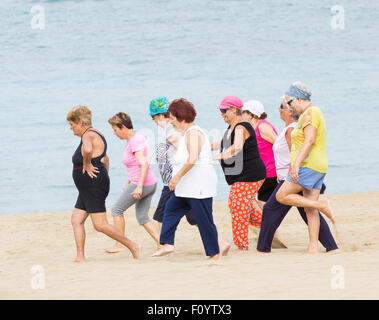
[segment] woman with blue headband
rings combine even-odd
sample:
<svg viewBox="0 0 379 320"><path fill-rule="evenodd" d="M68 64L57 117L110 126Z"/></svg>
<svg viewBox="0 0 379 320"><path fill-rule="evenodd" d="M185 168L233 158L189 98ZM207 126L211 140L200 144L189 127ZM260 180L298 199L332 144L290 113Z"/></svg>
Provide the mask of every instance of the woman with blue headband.
<svg viewBox="0 0 379 320"><path fill-rule="evenodd" d="M300 116L298 123L291 134L291 162L288 176L280 188L277 193L276 198L280 203L291 206L304 207L306 212L308 222L309 244L306 253L310 253L314 254L318 253L318 243L320 224L318 210L324 213L335 225L335 218L328 200L319 201L320 190L328 168L328 161L326 151L326 128L324 119L320 109L312 104L310 99L311 95L311 91L303 84L295 81L285 93L286 102L288 106L296 111ZM303 196L299 194L299 192L303 192Z"/></svg>
<svg viewBox="0 0 379 320"><path fill-rule="evenodd" d="M278 110L280 114L280 118L285 122L285 127L280 133L273 146L274 155L275 159L276 171L279 183L265 204L262 214L262 222L257 245L257 253L266 253L271 252L271 248L275 248L273 240L275 234L281 223L292 207L278 202L276 198L276 194L287 177L290 166L291 134L297 124L300 115L287 105L284 95L282 101ZM322 214L319 214L320 220L319 241L325 248L327 253L338 249L337 245L327 223ZM307 217L304 208L297 207L298 212L305 223L307 224ZM323 187L320 193L323 194Z"/></svg>

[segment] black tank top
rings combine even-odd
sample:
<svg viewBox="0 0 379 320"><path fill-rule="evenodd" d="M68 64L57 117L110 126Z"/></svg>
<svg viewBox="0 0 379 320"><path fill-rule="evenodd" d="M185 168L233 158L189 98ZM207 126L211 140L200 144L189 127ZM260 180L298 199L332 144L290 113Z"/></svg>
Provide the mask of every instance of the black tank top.
<svg viewBox="0 0 379 320"><path fill-rule="evenodd" d="M81 169L83 168L83 158L81 150L82 144L82 138L81 141L75 152L72 157L73 167L74 170ZM104 145L104 149L103 153L99 156L92 158L91 161L92 165L99 168L100 167L104 166L104 165L101 161L101 160L106 154L107 147L107 143L103 135L102 135L98 132L95 130L90 130L90 129L86 131L91 131L96 133L102 138Z"/></svg>
<svg viewBox="0 0 379 320"><path fill-rule="evenodd" d="M228 129L225 133L221 145L221 152L233 145L234 141L236 127L240 125L246 128L250 135L244 142L243 149L232 158L220 161L227 183L231 185L236 182L253 182L261 180L266 177L266 168L259 154L258 146L255 131L249 122L241 122L237 123L229 137L227 137Z"/></svg>

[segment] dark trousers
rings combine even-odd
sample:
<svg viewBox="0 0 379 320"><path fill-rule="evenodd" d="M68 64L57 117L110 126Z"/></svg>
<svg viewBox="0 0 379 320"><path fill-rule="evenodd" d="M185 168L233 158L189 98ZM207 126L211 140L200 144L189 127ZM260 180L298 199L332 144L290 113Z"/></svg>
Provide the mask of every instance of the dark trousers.
<svg viewBox="0 0 379 320"><path fill-rule="evenodd" d="M174 191L171 191L168 186L164 186L162 190L160 199L157 207L155 212L153 216L153 219L157 221L162 223L165 209L167 203L170 198L174 193ZM192 225L196 225L197 223L190 209L186 214L186 218L189 224Z"/></svg>
<svg viewBox="0 0 379 320"><path fill-rule="evenodd" d="M257 250L263 252L270 252L274 234L291 207L280 203L276 199L276 195L279 189L284 182L285 181L281 181L263 207L262 218L262 223L257 246ZM324 247L325 247L327 252L338 248L327 223L319 212L320 220L319 240ZM303 220L307 225L307 217L304 208L298 208L297 208Z"/></svg>
<svg viewBox="0 0 379 320"><path fill-rule="evenodd" d="M194 217L197 223L205 251L207 256L212 256L219 253L218 238L217 230L213 220L212 209L213 198L200 199L177 197L173 194L167 202L163 218L160 239L160 244L169 244L174 245L175 232L182 217L191 210Z"/></svg>

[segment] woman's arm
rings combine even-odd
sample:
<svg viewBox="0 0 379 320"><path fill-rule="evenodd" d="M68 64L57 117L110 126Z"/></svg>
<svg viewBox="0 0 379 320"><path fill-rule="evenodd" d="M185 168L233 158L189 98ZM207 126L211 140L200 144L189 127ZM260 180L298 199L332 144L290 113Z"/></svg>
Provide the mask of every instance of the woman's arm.
<svg viewBox="0 0 379 320"><path fill-rule="evenodd" d="M102 164L103 162L108 173L109 171L109 158L106 154L101 160Z"/></svg>
<svg viewBox="0 0 379 320"><path fill-rule="evenodd" d="M221 153L218 154L213 157L214 161L215 160L227 159L233 157L239 152L243 149L243 146L246 140L250 135L246 128L242 126L240 126L235 129L234 143L228 148Z"/></svg>
<svg viewBox="0 0 379 320"><path fill-rule="evenodd" d="M271 126L266 123L262 123L259 127L259 131L262 138L272 144L274 144L277 138L277 135Z"/></svg>
<svg viewBox="0 0 379 320"><path fill-rule="evenodd" d="M170 180L169 184L169 188L171 191L175 190L176 185L180 180L188 171L192 169L199 157L202 147L204 143L204 139L203 135L200 131L196 130L190 130L186 137L186 144L187 150L189 155L186 162L175 176Z"/></svg>
<svg viewBox="0 0 379 320"><path fill-rule="evenodd" d="M166 140L176 148L178 147L178 144L182 136L180 135L182 134L174 134L172 135Z"/></svg>
<svg viewBox="0 0 379 320"><path fill-rule="evenodd" d="M136 159L141 166L140 176L139 180L135 189L131 194L136 200L140 200L141 199L143 186L148 172L149 167L149 163L147 161L143 151L141 150L142 151L137 151L133 154L135 155Z"/></svg>
<svg viewBox="0 0 379 320"><path fill-rule="evenodd" d="M219 150L221 148L221 144L222 140L218 140L220 141L217 141L211 144L211 151Z"/></svg>
<svg viewBox="0 0 379 320"><path fill-rule="evenodd" d="M83 135L82 140L82 150L81 150L83 158L83 175L86 171L90 177L94 178L98 176L95 174L99 172L98 168L94 167L91 162L93 151L93 136L89 133Z"/></svg>
<svg viewBox="0 0 379 320"><path fill-rule="evenodd" d="M295 181L299 180L298 179L298 173L300 165L308 155L312 148L314 144L316 139L317 129L311 125L308 125L303 129L305 138L304 142L300 148L293 165L291 169L291 178Z"/></svg>
<svg viewBox="0 0 379 320"><path fill-rule="evenodd" d="M289 148L290 151L292 146L291 138L291 134L294 129L295 128L288 128L285 134L285 139L286 137L287 144Z"/></svg>

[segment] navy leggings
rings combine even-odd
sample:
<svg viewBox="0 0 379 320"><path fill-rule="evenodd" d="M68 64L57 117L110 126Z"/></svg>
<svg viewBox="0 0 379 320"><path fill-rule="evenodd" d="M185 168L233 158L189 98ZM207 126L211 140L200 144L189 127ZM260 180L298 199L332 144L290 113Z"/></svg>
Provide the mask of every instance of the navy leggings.
<svg viewBox="0 0 379 320"><path fill-rule="evenodd" d="M190 209L197 223L205 251L207 256L212 256L219 253L218 238L217 230L213 220L212 209L213 198L199 199L191 198L177 197L173 193L166 205L162 223L162 228L160 238L160 244L169 244L174 245L175 233L178 225L182 217L187 214Z"/></svg>
<svg viewBox="0 0 379 320"><path fill-rule="evenodd" d="M271 246L274 236L274 234L284 218L291 208L292 207L279 203L276 199L276 195L279 189L284 182L283 179L278 185L264 206L262 214L262 222L257 246L257 250L263 252L271 252ZM319 212L320 220L319 240L324 247L325 247L327 251L338 249L337 245L331 233L327 223ZM303 220L307 225L307 217L304 208L298 207L298 210Z"/></svg>

